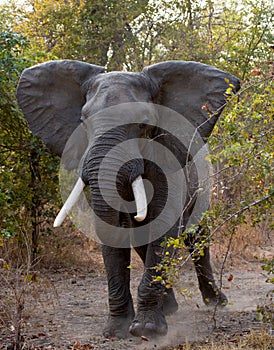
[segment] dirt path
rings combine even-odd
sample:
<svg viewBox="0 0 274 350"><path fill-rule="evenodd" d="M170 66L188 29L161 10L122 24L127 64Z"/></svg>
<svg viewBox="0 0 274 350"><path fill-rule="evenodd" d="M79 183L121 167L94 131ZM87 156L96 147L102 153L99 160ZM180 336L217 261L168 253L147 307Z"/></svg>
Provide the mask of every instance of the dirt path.
<svg viewBox="0 0 274 350"><path fill-rule="evenodd" d="M260 327L260 323L255 320L256 306L263 303L267 293L273 286L265 283L266 277L263 273L258 263L254 263L241 270L231 268L224 274L223 285L224 290L229 299L230 304L222 310L218 310L215 316L215 331L213 319L213 310L204 306L198 289L196 277L192 268L188 268L182 277L184 281L184 286L192 296L177 295L180 306L179 310L175 315L168 317L169 331L168 335L156 341L136 338L121 341L115 340L107 340L102 337L102 329L107 318L107 286L104 274L93 274L81 273L74 275L70 273L59 273L53 274L49 277L50 281L47 285L51 293L46 293L47 299L34 304L29 303L27 310L28 319L26 324L25 331L27 343L41 349L72 349L74 344L76 349L111 349L115 350L128 349L159 349L164 346L182 343L186 341L203 340L210 336L223 337L248 332L250 328ZM131 285L134 298L136 298L136 292L142 271L140 266L132 270L132 281ZM228 277L231 273L234 279L229 282ZM80 346L86 343L86 347Z"/></svg>

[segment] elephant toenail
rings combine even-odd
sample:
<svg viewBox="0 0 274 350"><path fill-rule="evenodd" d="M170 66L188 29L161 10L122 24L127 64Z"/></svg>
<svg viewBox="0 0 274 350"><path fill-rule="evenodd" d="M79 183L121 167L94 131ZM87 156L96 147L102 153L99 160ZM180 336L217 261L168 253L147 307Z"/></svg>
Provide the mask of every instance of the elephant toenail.
<svg viewBox="0 0 274 350"><path fill-rule="evenodd" d="M151 331L156 331L157 329L156 325L153 323L150 322L145 324L145 329Z"/></svg>
<svg viewBox="0 0 274 350"><path fill-rule="evenodd" d="M143 327L141 323L137 322L135 323L134 323L130 326L129 331L133 336L141 336L142 334Z"/></svg>

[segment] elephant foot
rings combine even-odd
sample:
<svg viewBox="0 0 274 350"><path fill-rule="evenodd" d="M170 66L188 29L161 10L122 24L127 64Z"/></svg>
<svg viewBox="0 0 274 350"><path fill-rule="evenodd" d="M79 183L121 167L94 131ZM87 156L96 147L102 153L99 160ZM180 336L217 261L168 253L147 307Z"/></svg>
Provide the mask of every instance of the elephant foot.
<svg viewBox="0 0 274 350"><path fill-rule="evenodd" d="M104 328L103 333L104 337L109 338L113 338L124 339L128 337L129 335L129 328L132 321L134 317L113 316L109 316L106 326Z"/></svg>
<svg viewBox="0 0 274 350"><path fill-rule="evenodd" d="M214 306L223 307L227 305L228 304L228 300L225 294L220 291L215 284L209 283L207 287L208 288L202 288L201 290L204 303L208 306Z"/></svg>
<svg viewBox="0 0 274 350"><path fill-rule="evenodd" d="M167 316L175 313L178 309L178 304L175 297L174 292L175 291L171 288L167 288L163 295L163 312L165 316Z"/></svg>
<svg viewBox="0 0 274 350"><path fill-rule="evenodd" d="M113 338L124 339L128 337L129 335L129 327L131 323L134 318L135 314L132 300L130 300L127 305L125 309L123 307L124 313L122 313L122 310L120 306L118 310L116 316L114 309L109 316L106 324L103 331L103 335L107 338Z"/></svg>
<svg viewBox="0 0 274 350"><path fill-rule="evenodd" d="M162 308L157 310L153 310L139 311L136 317L130 326L129 331L132 335L137 337L142 336L152 337L163 336L167 334L168 328Z"/></svg>

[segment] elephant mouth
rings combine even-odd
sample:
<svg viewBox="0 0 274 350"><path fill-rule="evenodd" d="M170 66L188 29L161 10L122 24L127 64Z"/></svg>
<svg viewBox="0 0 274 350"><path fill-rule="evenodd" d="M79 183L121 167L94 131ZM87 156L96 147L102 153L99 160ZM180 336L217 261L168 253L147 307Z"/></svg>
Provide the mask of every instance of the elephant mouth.
<svg viewBox="0 0 274 350"><path fill-rule="evenodd" d="M145 189L142 177L140 174L131 184L135 202L136 206L136 214L134 218L138 223L144 221L147 215L147 201ZM69 214L73 207L77 202L80 196L84 189L85 184L81 178L79 178L70 194L64 204L57 216L54 222L54 227L60 227L68 214Z"/></svg>

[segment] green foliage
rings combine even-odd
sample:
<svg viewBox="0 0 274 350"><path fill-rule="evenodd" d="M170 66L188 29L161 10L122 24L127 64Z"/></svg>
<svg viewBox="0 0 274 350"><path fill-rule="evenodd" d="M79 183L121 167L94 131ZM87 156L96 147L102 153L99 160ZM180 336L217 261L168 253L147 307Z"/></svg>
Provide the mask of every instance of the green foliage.
<svg viewBox="0 0 274 350"><path fill-rule="evenodd" d="M16 113L19 113L15 100L14 95L15 84L22 66L24 65L24 60L18 57L21 51L26 44L25 38L10 31L0 32L0 40L2 49L0 55L0 79L1 95L0 99L1 137L1 173L1 193L0 197L1 215L1 234L8 237L16 231L16 225L13 218L14 214L14 201L17 197L13 184L17 183L18 173L18 162L17 151L20 150L22 142L28 132L23 120L16 117ZM24 187L24 180L25 172L19 172L20 176L18 180L18 188Z"/></svg>
<svg viewBox="0 0 274 350"><path fill-rule="evenodd" d="M131 1L127 0L120 1L116 0L96 1L79 0L67 1L39 0L31 1L27 0L24 8L18 6L13 9L16 19L14 26L15 31L22 33L31 40L31 52L44 52L41 61L51 58L65 58L76 59L107 66L109 70L140 70L145 65L164 60L173 59L193 60L211 64L230 71L242 78L247 77L258 62L271 61L271 50L267 45L273 41L273 14L268 0L260 0L259 5L257 1L251 0L243 0L239 3L231 1L220 2L210 0L200 1L166 0L162 1L152 0Z"/></svg>
<svg viewBox="0 0 274 350"><path fill-rule="evenodd" d="M267 272L268 275L270 275L270 277L267 281L268 282L274 284L274 258L272 259L267 259L263 260L263 267L262 265L263 270ZM272 274L273 277L271 277Z"/></svg>
<svg viewBox="0 0 274 350"><path fill-rule="evenodd" d="M197 254L202 255L204 247L209 244L210 239L220 230L224 228L228 234L234 235L240 225L245 224L248 218L252 225L256 226L261 222L267 220L270 227L273 227L273 208L274 190L273 185L274 163L274 125L273 121L274 113L274 94L272 65L264 69L260 68L261 76L254 76L244 85L240 94L231 98L225 114L223 115L210 139L211 152L211 161L215 169L212 198L212 208L204 214L201 224L203 235L200 236L201 229L193 226L183 232L179 238L170 238L165 244L166 249L171 247L177 252L174 254L168 253L158 268L163 272L163 283L172 284L176 283L177 278L186 261L190 258L194 258ZM194 246L194 250L191 256L185 253L185 236L199 237ZM264 266L265 270L273 274L273 261L269 260ZM273 278L269 278L269 282L273 282Z"/></svg>
<svg viewBox="0 0 274 350"><path fill-rule="evenodd" d="M223 169L216 178L217 185L216 190L216 196L225 200L227 212L231 213L247 207L254 224L255 224L266 218L267 212L270 217L271 205L273 202L273 173L274 155L273 151L274 145L274 131L273 129L274 101L273 77L268 70L265 72L266 78L261 79L257 77L249 80L244 86L237 103L233 103L225 116L220 121L210 141L212 149L212 160L215 164L217 169Z"/></svg>
<svg viewBox="0 0 274 350"><path fill-rule="evenodd" d="M257 306L257 311L256 316L257 320L262 321L271 325L273 331L274 329L274 289L270 290L267 296L265 303L261 305ZM269 276L267 280L268 283L272 283L274 286L274 258L272 259L265 259L261 262L263 263L262 267L264 271L266 271Z"/></svg>
<svg viewBox="0 0 274 350"><path fill-rule="evenodd" d="M136 1L125 0L123 1L101 1L97 0L92 2L87 0L73 1L34 0L25 2L30 6L26 9L20 8L16 8L16 12L21 13L15 26L16 31L24 33L26 37L31 38L31 47L33 51L44 51L48 56L70 59L76 59L89 62L103 66L107 65L109 70L122 69L127 60L127 58L135 44L136 39L131 27L132 21L145 11L148 0Z"/></svg>
<svg viewBox="0 0 274 350"><path fill-rule="evenodd" d="M17 105L15 97L15 91L18 79L22 70L28 63L27 59L21 56L28 45L28 41L23 36L9 30L0 32L0 41L2 49L0 53L0 121L1 125L0 138L0 146L1 150L0 157L1 164L0 173L0 189L0 237L8 238L14 235L20 236L19 232L27 232L32 235L33 241L38 234L38 227L45 219L52 210L48 202L51 200L56 201L57 186L58 182L57 171L58 162L46 149L41 143L41 141L33 137Z"/></svg>
<svg viewBox="0 0 274 350"><path fill-rule="evenodd" d="M259 63L271 61L272 53L268 46L273 40L273 13L267 0L261 0L259 6L257 1L243 0L239 3L231 1L222 2L209 0L205 1L191 1L169 0L159 2L155 0L149 3L145 12L136 19L133 25L138 40L134 48L139 51L139 55L143 64L150 64L154 62L171 59L192 60L214 65L230 71L243 79L250 75L251 70Z"/></svg>

